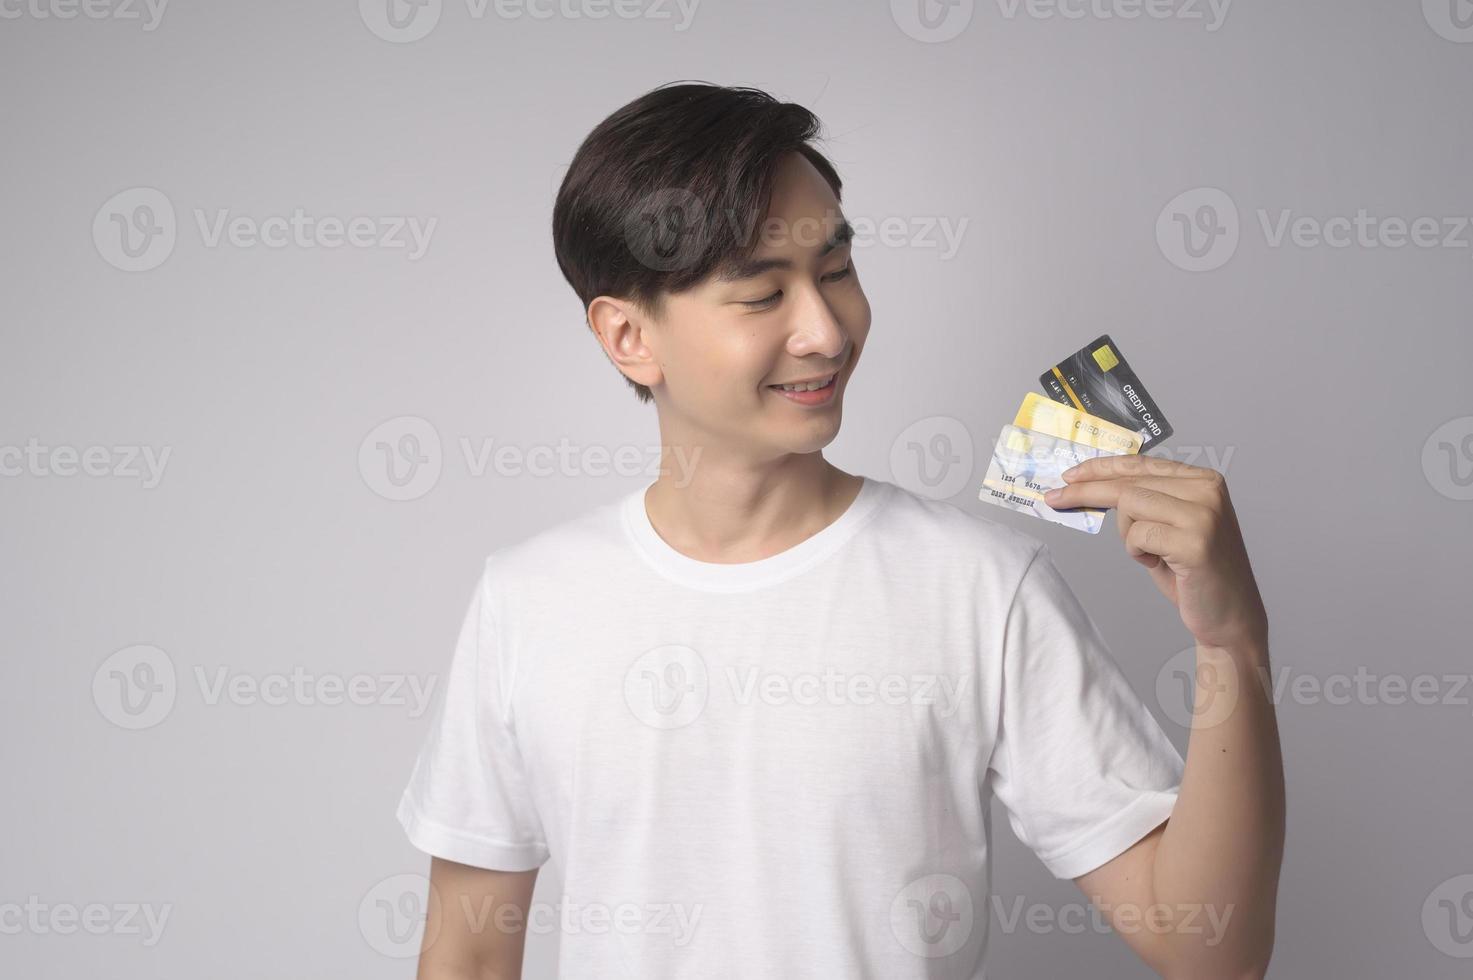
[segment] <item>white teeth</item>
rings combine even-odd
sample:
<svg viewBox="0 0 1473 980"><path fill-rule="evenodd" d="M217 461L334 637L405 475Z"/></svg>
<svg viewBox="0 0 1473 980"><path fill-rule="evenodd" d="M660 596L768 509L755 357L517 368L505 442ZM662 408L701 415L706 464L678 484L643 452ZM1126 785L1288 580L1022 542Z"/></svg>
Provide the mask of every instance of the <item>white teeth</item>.
<svg viewBox="0 0 1473 980"><path fill-rule="evenodd" d="M810 391L819 389L825 387L834 376L828 378L804 384L792 385L778 385L782 390L789 391Z"/></svg>

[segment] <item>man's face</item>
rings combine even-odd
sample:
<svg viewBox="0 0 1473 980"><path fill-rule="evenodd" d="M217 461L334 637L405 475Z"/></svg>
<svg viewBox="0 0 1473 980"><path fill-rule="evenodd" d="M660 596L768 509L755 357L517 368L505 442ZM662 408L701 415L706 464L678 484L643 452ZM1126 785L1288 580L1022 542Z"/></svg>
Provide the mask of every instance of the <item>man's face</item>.
<svg viewBox="0 0 1473 980"><path fill-rule="evenodd" d="M852 260L848 226L830 186L803 155L791 152L780 167L752 261L734 274L717 273L689 291L666 296L665 312L649 333L663 383L652 387L667 440L704 442L719 440L763 457L817 451L830 442L839 430L843 395L869 330L872 315ZM785 393L776 385L831 379L823 390Z"/></svg>

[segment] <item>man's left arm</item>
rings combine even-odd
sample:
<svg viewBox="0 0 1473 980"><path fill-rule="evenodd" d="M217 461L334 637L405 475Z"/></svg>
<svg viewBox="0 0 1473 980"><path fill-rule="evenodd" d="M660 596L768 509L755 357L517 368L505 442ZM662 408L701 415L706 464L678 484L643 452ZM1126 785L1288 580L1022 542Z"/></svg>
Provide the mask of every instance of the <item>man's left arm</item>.
<svg viewBox="0 0 1473 980"><path fill-rule="evenodd" d="M1045 498L1053 508L1114 507L1128 554L1148 570L1157 587L1173 602L1197 644L1197 699L1180 792L1169 819L1127 851L1075 880L1146 964L1168 978L1259 978L1265 974L1273 945L1276 896L1285 832L1284 778L1274 707L1270 697L1267 617L1223 476L1216 471L1146 456L1107 456L1089 460L1063 474L1068 485Z"/></svg>

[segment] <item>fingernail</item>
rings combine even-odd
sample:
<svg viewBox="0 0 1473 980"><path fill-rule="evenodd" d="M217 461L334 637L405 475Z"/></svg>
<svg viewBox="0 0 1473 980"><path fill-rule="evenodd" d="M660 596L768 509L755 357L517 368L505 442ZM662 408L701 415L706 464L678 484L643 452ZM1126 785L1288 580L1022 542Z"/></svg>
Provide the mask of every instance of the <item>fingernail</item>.
<svg viewBox="0 0 1473 980"><path fill-rule="evenodd" d="M1045 501L1051 503L1058 499L1062 491L1062 488L1055 488L1047 491L1044 495Z"/></svg>

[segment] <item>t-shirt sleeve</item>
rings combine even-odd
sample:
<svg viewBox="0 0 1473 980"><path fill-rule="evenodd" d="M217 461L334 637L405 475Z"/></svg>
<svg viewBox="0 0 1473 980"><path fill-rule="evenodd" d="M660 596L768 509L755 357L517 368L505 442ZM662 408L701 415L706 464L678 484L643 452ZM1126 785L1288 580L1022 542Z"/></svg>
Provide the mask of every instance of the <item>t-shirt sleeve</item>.
<svg viewBox="0 0 1473 980"><path fill-rule="evenodd" d="M1184 761L1112 659L1101 634L1059 572L1046 546L1040 546L1020 581L1005 623L999 727L991 764L993 793L1006 807L1013 830L1055 877L1072 879L1109 862L1168 818L1178 795Z"/></svg>
<svg viewBox="0 0 1473 980"><path fill-rule="evenodd" d="M442 680L440 704L422 744L396 815L413 845L426 853L472 866L505 871L523 871L541 866L549 857L543 831L530 795L523 760L506 711L513 677L498 642L488 594L489 576L484 569L457 638L448 673Z"/></svg>

